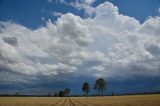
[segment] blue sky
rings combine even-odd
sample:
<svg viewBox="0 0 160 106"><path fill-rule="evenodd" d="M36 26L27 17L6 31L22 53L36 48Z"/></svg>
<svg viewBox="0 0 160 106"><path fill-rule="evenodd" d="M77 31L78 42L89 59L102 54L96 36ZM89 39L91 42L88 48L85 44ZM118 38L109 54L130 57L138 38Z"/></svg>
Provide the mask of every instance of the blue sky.
<svg viewBox="0 0 160 106"><path fill-rule="evenodd" d="M33 0L35 1L29 0L15 0L11 1L7 0L1 0L0 3L0 11L1 17L0 15L0 20L3 21L11 20L18 23L31 28L35 28L46 25L45 24L45 23L42 19L43 16L46 20L50 19L53 21L54 21L58 18L56 16L55 18L52 14L54 11L63 13L67 13L70 12L80 16L83 17L83 15L84 15L82 11L79 11L75 8L71 6L66 6L65 4L59 3L55 0L51 3L50 3L46 0ZM134 17L137 19L142 23L150 16L155 16L159 15L158 9L160 6L160 1L158 0L134 0L127 0L123 1L115 0L108 0L110 2L117 6L118 6L119 12L125 15L132 16L130 17ZM92 4L94 6L100 5L99 4L104 2L107 1L107 0L99 0ZM66 0L69 2L73 1L75 0Z"/></svg>
<svg viewBox="0 0 160 106"><path fill-rule="evenodd" d="M119 93L153 91L159 91L160 87L159 83L160 79L160 38L159 34L160 24L160 0L107 0L38 0L0 0L0 93L13 93L18 91L24 94L46 94L49 92L54 92L62 89L68 87L72 89L72 94L82 94L81 86L84 81L88 81L92 85L94 85L94 81L98 78L103 77L107 82L107 95L113 91ZM96 93L93 89L90 93Z"/></svg>

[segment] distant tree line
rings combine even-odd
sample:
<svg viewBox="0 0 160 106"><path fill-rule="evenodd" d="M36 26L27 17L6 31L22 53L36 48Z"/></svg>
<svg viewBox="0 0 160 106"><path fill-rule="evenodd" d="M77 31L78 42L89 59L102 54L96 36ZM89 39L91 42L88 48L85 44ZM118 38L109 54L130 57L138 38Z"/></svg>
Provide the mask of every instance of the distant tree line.
<svg viewBox="0 0 160 106"><path fill-rule="evenodd" d="M126 93L118 93L112 92L106 96L122 96L125 95L123 96L128 95L142 95L155 94L160 94L160 91L156 91L150 92L144 91L146 92L140 92ZM21 94L17 95L13 94L9 94L5 93L6 94L0 94L0 97L57 97L59 96L51 95L25 95ZM78 94L76 95L68 95L74 97L80 97L84 95L80 95ZM90 94L90 96L100 96L97 94Z"/></svg>
<svg viewBox="0 0 160 106"><path fill-rule="evenodd" d="M56 91L54 95L56 97L65 97L69 95L71 90L69 88L65 88L67 89L61 90L57 93Z"/></svg>

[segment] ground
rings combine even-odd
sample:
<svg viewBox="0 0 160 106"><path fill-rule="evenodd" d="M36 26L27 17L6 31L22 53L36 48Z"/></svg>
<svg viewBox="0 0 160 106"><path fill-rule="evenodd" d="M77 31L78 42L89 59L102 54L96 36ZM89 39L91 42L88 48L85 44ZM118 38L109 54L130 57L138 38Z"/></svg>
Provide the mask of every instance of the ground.
<svg viewBox="0 0 160 106"><path fill-rule="evenodd" d="M160 94L155 94L153 95L139 95L121 96L106 96L102 98L102 97L67 97L59 98L61 97L0 97L0 106L160 106Z"/></svg>

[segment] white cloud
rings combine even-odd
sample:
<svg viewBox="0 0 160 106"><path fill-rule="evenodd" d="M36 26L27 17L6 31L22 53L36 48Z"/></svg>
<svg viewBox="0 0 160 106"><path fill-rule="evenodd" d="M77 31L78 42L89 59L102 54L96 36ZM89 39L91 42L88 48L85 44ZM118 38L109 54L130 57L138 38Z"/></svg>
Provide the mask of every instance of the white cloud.
<svg viewBox="0 0 160 106"><path fill-rule="evenodd" d="M46 27L44 27L34 30L27 29L26 27L14 23L6 22L1 22L1 27L2 31L0 35L1 38L0 43L0 48L1 58L3 59L0 59L1 63L2 64L7 67L12 71L21 74L32 75L37 76L35 75L40 74L45 75L49 73L55 75L59 74L60 70L67 73L68 72L72 72L77 69L76 68L76 67L69 65L67 65L69 59L70 60L68 55L79 50L83 50L91 41L92 43L92 39L88 32L88 28L85 25L85 24L81 18L72 14L67 14L65 15L64 15L54 24L49 20ZM42 64L42 62L46 60L49 59L52 61L47 65L48 64ZM14 46L15 38L16 40L17 46ZM49 67L53 67L50 70ZM13 40L10 38L14 38ZM13 60L14 64L12 62Z"/></svg>
<svg viewBox="0 0 160 106"><path fill-rule="evenodd" d="M57 12L53 12L53 16L61 16L62 14L63 13Z"/></svg>
<svg viewBox="0 0 160 106"><path fill-rule="evenodd" d="M146 35L154 36L155 37L159 37L160 29L159 31L160 27L160 17L156 16L158 17L151 17L144 22L141 26L141 32Z"/></svg>
<svg viewBox="0 0 160 106"><path fill-rule="evenodd" d="M78 2L78 3L90 5L94 3L96 0L77 0L74 2Z"/></svg>
<svg viewBox="0 0 160 106"><path fill-rule="evenodd" d="M48 0L48 3L51 3L55 2L68 5L69 4L65 1L67 0Z"/></svg>
<svg viewBox="0 0 160 106"><path fill-rule="evenodd" d="M84 9L86 14L84 15L91 16L93 15L93 9L94 9L91 5L96 1L94 0L77 0L74 2L72 2L68 4L78 9L79 10L83 9L83 11Z"/></svg>
<svg viewBox="0 0 160 106"><path fill-rule="evenodd" d="M86 19L86 23L88 23L90 30L91 35L96 39L92 45L95 45L92 48L94 47L98 49L104 53L105 55L106 60L103 64L91 67L89 70L93 70L94 75L98 77L101 76L106 77L121 78L121 77L125 78L134 76L138 74L139 75L146 76L159 75L160 72L158 71L160 67L157 65L160 63L159 56L157 55L159 52L159 40L160 42L159 35L159 26L160 22L159 17L151 17L148 19L142 24L139 23L139 21L132 17L126 16L122 14L119 14L118 9L117 7L110 3L106 2L102 4L101 4L95 8L94 9L95 15L96 13L95 17ZM101 42L107 42L103 44L101 48L97 45L101 45ZM154 64L154 67L151 67L152 62L156 62L157 64ZM143 66L139 65L136 64L143 62ZM147 45L152 48L149 48L147 51L146 46ZM150 45L155 45L153 46ZM156 59L155 57L156 54ZM101 70L104 69L103 71ZM155 74L152 73L157 73ZM118 77L115 76L120 76Z"/></svg>
<svg viewBox="0 0 160 106"><path fill-rule="evenodd" d="M17 81L27 81L27 76L37 78L40 76L59 76L60 79L65 79L65 75L64 77L63 74L71 76L73 75L84 75L92 77L99 77L101 76L109 78L131 78L136 75L151 76L159 76L160 74L159 70L160 56L159 58L160 42L159 32L160 26L160 17L151 17L142 24L139 23L139 21L132 17L126 16L118 13L118 8L112 4L108 2L101 4L94 8L89 5L95 1L87 0L81 3L91 9L90 13L95 13L95 16L84 19L71 13L64 14L60 14L58 20L53 23L49 20L47 21L46 26L33 30L30 29L18 24L10 22L0 22L0 69L3 74L0 80L5 80L5 75L9 76L10 74L13 78L13 73L17 74L16 75ZM8 79L5 81L13 81Z"/></svg>

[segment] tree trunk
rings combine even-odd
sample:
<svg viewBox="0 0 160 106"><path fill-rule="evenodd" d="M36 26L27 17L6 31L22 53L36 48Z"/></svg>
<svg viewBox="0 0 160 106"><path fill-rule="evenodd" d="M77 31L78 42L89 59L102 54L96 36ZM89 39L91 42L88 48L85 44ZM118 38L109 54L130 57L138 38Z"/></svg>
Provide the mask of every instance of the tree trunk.
<svg viewBox="0 0 160 106"><path fill-rule="evenodd" d="M101 93L102 99L103 97L103 91L102 89Z"/></svg>

